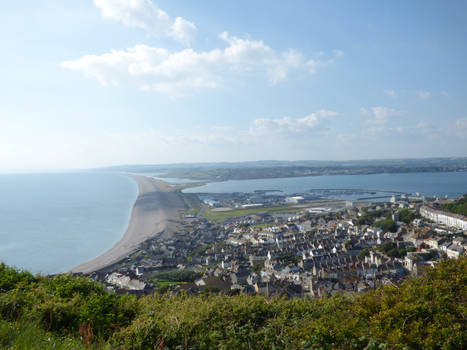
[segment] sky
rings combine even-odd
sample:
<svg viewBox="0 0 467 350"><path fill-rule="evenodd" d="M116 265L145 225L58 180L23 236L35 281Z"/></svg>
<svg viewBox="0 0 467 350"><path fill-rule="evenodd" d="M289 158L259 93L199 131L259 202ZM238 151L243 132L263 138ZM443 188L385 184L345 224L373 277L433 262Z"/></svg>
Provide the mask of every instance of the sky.
<svg viewBox="0 0 467 350"><path fill-rule="evenodd" d="M0 6L0 171L88 168L125 164L270 160L338 160L467 156L467 1L321 1L237 0L233 1L145 0L2 0Z"/></svg>

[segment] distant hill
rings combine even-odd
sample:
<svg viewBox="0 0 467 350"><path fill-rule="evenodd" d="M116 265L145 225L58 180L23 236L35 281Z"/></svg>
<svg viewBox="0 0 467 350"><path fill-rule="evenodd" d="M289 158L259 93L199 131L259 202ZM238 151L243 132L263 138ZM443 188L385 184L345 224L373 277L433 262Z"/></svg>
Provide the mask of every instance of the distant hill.
<svg viewBox="0 0 467 350"><path fill-rule="evenodd" d="M290 177L324 175L347 175L393 173L434 172L467 171L467 157L461 158L435 158L413 159L368 160L336 161L315 161L311 160L295 161L276 161L270 160L264 161L229 163L225 162L221 163L164 164L158 165L125 165L105 168L105 170L125 172L132 172L153 174L162 177L185 178L197 180L219 181L245 179Z"/></svg>
<svg viewBox="0 0 467 350"><path fill-rule="evenodd" d="M132 296L109 294L98 284L86 278L69 276L39 277L0 264L0 348L13 349L245 349L467 349L467 337L465 317L467 294L467 257L456 260L442 261L438 267L428 270L421 278L408 280L400 286L389 285L359 296L333 296L329 298L291 300L248 295L228 296L213 295L193 296L182 295L173 297L159 295L137 298Z"/></svg>

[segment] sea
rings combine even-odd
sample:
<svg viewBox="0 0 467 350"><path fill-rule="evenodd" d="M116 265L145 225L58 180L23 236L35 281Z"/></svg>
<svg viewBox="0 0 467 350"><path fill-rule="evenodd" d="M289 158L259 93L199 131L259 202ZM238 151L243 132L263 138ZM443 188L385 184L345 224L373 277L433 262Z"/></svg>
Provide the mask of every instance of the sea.
<svg viewBox="0 0 467 350"><path fill-rule="evenodd" d="M378 191L398 192L431 197L454 198L467 193L467 172L438 172L436 173L409 173L387 174L355 175L339 175L264 179L242 180L235 180L220 182L212 182L200 187L194 187L183 190L187 193L226 193L239 192L250 193L256 191L280 191L285 194L294 194L327 189L333 190L340 189L348 189L371 190L375 192L375 197L382 194ZM339 196L339 199L357 199L355 195Z"/></svg>
<svg viewBox="0 0 467 350"><path fill-rule="evenodd" d="M74 267L97 256L113 246L125 233L138 192L136 183L129 177L115 173L87 172L34 174L12 174L0 175L0 260L7 264L36 273L49 274L65 272ZM190 193L213 193L252 192L256 190L279 190L287 194L301 193L315 189L357 189L393 191L431 196L448 197L456 197L467 192L467 172L452 172L450 173L429 173L323 176L214 182L200 187L194 187L184 190ZM170 182L190 182L183 179L169 179Z"/></svg>
<svg viewBox="0 0 467 350"><path fill-rule="evenodd" d="M125 232L128 225L132 209L138 193L137 184L129 177L113 173L74 172L72 173L18 174L0 175L0 260L7 264L36 273L49 274L64 272L103 253L119 241Z"/></svg>

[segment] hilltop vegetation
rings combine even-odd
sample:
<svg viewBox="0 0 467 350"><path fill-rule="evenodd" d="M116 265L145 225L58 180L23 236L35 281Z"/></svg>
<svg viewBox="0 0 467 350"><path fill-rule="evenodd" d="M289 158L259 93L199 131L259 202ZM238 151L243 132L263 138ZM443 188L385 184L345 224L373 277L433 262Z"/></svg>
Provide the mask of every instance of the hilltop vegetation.
<svg viewBox="0 0 467 350"><path fill-rule="evenodd" d="M322 175L345 175L368 174L399 173L434 172L467 171L467 157L459 158L439 158L405 159L362 160L342 161L314 161L310 160L294 161L263 161L232 163L206 163L151 165L134 165L111 167L105 169L116 171L137 172L154 173L161 177L174 178L186 178L205 181L218 181L251 179L293 177Z"/></svg>
<svg viewBox="0 0 467 350"><path fill-rule="evenodd" d="M90 349L96 348L113 349L309 349L386 349L459 349L467 347L467 334L465 329L467 272L467 258L444 261L436 268L427 271L423 277L404 282L400 287L388 286L356 297L336 296L324 299L306 299L292 300L241 295L231 297L214 295L170 297L164 294L140 298L110 294L99 285L85 278L67 276L39 277L0 264L0 348L11 349Z"/></svg>
<svg viewBox="0 0 467 350"><path fill-rule="evenodd" d="M459 214L467 217L467 193L460 198L452 203L444 204L442 208L453 213Z"/></svg>

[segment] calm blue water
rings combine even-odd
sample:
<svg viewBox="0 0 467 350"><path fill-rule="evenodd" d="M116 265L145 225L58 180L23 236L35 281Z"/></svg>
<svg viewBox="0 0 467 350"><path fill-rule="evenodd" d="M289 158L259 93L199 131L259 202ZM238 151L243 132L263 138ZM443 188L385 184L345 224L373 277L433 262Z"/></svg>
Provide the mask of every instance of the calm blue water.
<svg viewBox="0 0 467 350"><path fill-rule="evenodd" d="M271 179L240 180L210 183L204 186L186 189L184 192L189 193L220 193L243 192L252 192L256 190L280 190L288 194L305 192L314 189L365 189L395 191L409 193L414 193L418 192L422 195L431 196L443 196L456 197L467 192L467 172L451 172L449 173L420 173L398 174L354 175L321 176Z"/></svg>
<svg viewBox="0 0 467 350"><path fill-rule="evenodd" d="M0 260L8 264L27 269L32 272L53 273L65 271L102 253L118 242L126 230L134 202L138 191L136 183L129 178L118 174L98 173L83 173L28 174L0 175Z"/></svg>

